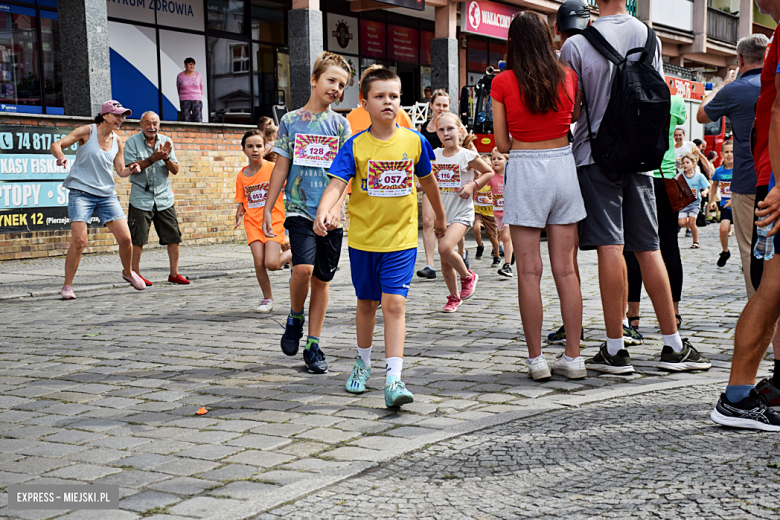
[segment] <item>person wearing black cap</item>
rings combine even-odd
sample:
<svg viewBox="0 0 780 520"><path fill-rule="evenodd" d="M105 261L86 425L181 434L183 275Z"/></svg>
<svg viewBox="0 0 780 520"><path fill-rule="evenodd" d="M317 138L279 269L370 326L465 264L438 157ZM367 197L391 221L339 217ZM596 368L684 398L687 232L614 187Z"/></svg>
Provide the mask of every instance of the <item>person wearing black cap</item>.
<svg viewBox="0 0 780 520"><path fill-rule="evenodd" d="M581 32L591 24L590 12L590 8L585 0L566 0L558 9L556 21L554 25L556 34L560 36L562 44L570 37Z"/></svg>

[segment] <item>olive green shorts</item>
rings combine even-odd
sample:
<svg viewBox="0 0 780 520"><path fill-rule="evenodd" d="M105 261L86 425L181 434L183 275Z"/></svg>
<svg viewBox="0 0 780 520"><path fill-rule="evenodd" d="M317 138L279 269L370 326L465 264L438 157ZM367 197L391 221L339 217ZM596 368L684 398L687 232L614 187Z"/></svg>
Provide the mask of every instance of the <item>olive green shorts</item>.
<svg viewBox="0 0 780 520"><path fill-rule="evenodd" d="M177 216L174 206L158 212L155 205L151 211L143 211L129 204L128 215L128 224L131 234L132 244L142 246L147 244L151 224L153 223L161 245L173 244L181 242L181 233L178 225Z"/></svg>

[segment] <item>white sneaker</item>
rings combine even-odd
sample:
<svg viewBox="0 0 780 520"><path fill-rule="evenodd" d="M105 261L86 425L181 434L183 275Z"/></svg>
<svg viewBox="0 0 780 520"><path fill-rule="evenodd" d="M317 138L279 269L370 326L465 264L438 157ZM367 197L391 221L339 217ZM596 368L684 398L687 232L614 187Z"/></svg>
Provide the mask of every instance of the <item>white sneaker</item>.
<svg viewBox="0 0 780 520"><path fill-rule="evenodd" d="M274 301L271 299L263 299L257 308L256 312L261 313L268 313L272 312L274 305Z"/></svg>
<svg viewBox="0 0 780 520"><path fill-rule="evenodd" d="M548 364L544 357L540 357L533 360L527 359L526 361L528 365L530 377L534 380L546 379L551 377L550 369Z"/></svg>
<svg viewBox="0 0 780 520"><path fill-rule="evenodd" d="M583 357L579 356L570 361L565 360L563 353L560 353L552 364L552 373L554 374L563 376L570 379L581 379L586 377L587 373Z"/></svg>

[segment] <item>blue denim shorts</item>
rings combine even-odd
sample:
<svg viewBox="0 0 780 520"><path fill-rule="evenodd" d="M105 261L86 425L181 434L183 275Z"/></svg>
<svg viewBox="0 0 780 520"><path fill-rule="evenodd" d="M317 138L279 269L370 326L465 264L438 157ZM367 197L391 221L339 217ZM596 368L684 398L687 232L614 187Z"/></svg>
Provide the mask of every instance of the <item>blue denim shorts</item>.
<svg viewBox="0 0 780 520"><path fill-rule="evenodd" d="M90 223L94 212L100 219L102 224L104 225L113 221L126 218L116 195L108 197L99 197L83 191L75 189L70 189L69 193L68 214L71 222L81 222Z"/></svg>

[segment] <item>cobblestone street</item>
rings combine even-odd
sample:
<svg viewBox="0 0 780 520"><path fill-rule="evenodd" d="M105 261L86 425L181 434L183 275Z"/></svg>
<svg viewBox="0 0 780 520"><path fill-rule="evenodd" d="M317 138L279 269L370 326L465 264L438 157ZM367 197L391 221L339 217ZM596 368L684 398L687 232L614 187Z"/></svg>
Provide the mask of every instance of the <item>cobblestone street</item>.
<svg viewBox="0 0 780 520"><path fill-rule="evenodd" d="M158 520L272 518L448 517L453 518L596 516L656 518L777 518L779 469L767 465L780 463L774 435L722 430L707 418L726 382L736 321L744 303L744 285L736 253L722 270L714 266L719 250L716 225L701 229L702 250L689 250L690 239L680 239L685 270L681 331L714 365L708 372L672 374L656 369L662 343L650 302L643 298L641 328L646 344L629 349L637 373L625 376L590 374L576 383L556 376L538 384L527 377L525 344L519 321L516 280L499 277L490 267L489 242L484 260L470 260L480 279L475 296L453 314L440 313L447 293L443 280L414 280L407 306L407 339L403 376L416 401L394 413L383 406L384 370L374 370L367 393L356 397L343 389L355 358L354 298L345 243L340 270L334 281L321 343L331 370L323 376L306 373L301 357L289 358L280 353L279 340L289 304L287 270L270 274L277 308L270 316L254 313L261 297L246 244L182 248L182 273L199 275L190 287L160 283L168 269L164 250L144 252L155 285L140 293L118 282L120 267L117 255L85 257L74 286L79 300L64 302L50 295L60 288L63 258L0 264L0 297L24 296L0 301L4 322L0 353L0 488L17 483L107 483L120 485L121 511L8 511L6 493L0 494L0 517L122 520L146 517ZM593 356L604 335L594 253L581 253L580 262L583 283L585 338L583 356ZM559 308L548 260L544 261L545 335L560 325ZM379 314L373 359L376 367L383 367L382 319ZM564 348L548 345L543 351L550 359ZM766 377L772 364L765 360L758 375ZM202 405L210 410L205 416L194 415Z"/></svg>

